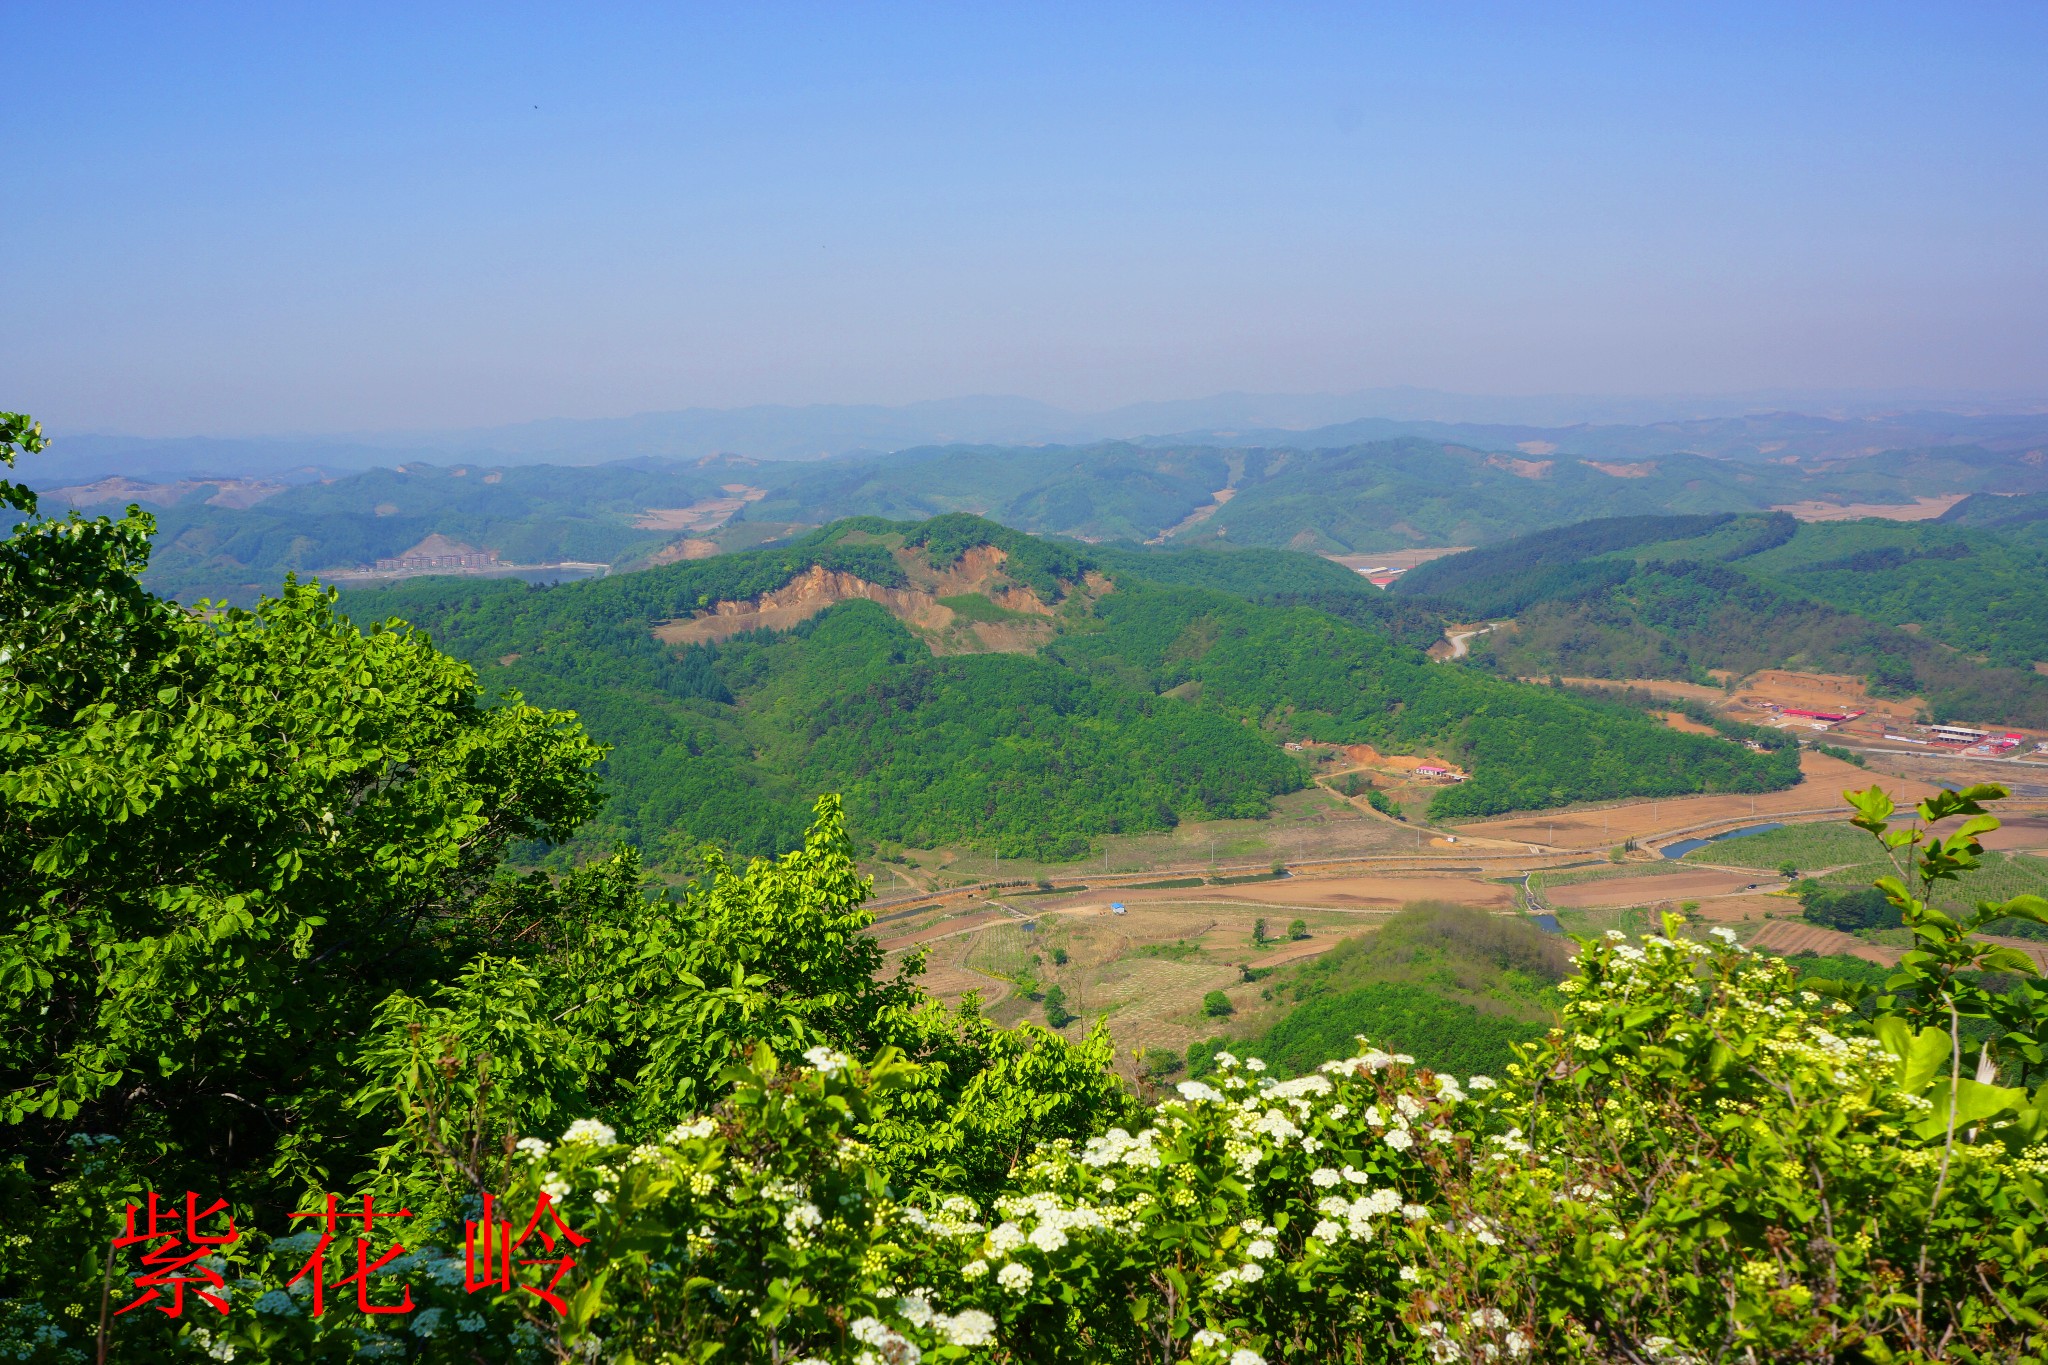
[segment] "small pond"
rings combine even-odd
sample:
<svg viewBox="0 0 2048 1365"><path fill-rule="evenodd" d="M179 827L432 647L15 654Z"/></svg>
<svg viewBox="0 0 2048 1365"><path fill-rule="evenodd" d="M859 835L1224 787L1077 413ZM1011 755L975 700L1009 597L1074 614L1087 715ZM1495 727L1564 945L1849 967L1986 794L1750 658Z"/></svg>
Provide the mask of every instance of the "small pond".
<svg viewBox="0 0 2048 1365"><path fill-rule="evenodd" d="M1708 837L1683 840L1669 845L1660 850L1663 857L1670 859L1679 859L1691 852L1717 842L1756 835L1783 828L1783 823L1779 822L1746 827Z"/></svg>

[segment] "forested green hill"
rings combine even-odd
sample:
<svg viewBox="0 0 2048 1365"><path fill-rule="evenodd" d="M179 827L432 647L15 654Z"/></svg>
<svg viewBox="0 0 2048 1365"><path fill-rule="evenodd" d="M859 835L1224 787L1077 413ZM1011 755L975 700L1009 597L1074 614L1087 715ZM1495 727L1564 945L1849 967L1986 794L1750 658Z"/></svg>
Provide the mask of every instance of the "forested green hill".
<svg viewBox="0 0 2048 1365"><path fill-rule="evenodd" d="M1807 525L1794 540L1744 563L1745 570L1764 580L1892 626L1911 626L1918 634L2003 667L2026 669L2048 658L2048 520L2025 520L1986 530L1936 522L1901 523L1864 521Z"/></svg>
<svg viewBox="0 0 2048 1365"><path fill-rule="evenodd" d="M1310 1073L1332 1052L1362 1034L1390 1050L1410 1053L1433 1070L1505 1074L1513 1060L1512 1046L1538 1040L1554 1025L1562 997L1554 989L1569 971L1572 943L1517 916L1498 916L1467 906L1422 901L1407 906L1370 934L1346 939L1297 967L1283 970L1270 989L1293 1008L1263 1032L1239 1042L1196 1043L1188 1052L1191 1073L1207 1075L1219 1047L1260 1057L1286 1075Z"/></svg>
<svg viewBox="0 0 2048 1365"><path fill-rule="evenodd" d="M2029 667L2048 653L2048 595L2038 590L2048 555L2033 529L2004 533L1875 520L1805 524L1774 515L1710 518L1628 518L1593 522L1431 562L1409 574L1395 591L1474 619L1514 616L1514 626L1474 641L1474 663L1510 675L1706 679L1707 671L1791 667L1864 676L1881 695L1922 695L1939 717L2019 724L2048 724L2048 682Z"/></svg>
<svg viewBox="0 0 2048 1365"><path fill-rule="evenodd" d="M956 514L920 524L851 519L778 548L543 589L516 583L437 580L349 593L344 606L360 620L404 616L481 670L485 684L580 712L594 735L615 747L604 765L612 800L584 835L674 851L705 840L748 852L772 848L802 828L815 791L842 791L859 837L922 846L967 842L1040 858L1079 857L1098 835L1166 828L1183 819L1256 816L1304 777L1278 742L1296 736L1427 749L1469 766L1474 779L1441 795L1438 815L1470 815L1605 796L1777 788L1796 779L1796 757L1676 733L1637 713L1432 663L1388 632L1434 638L1439 624L1424 608L1395 603L1334 564L1281 552L1095 552ZM931 655L932 638L869 600L846 601L789 629L676 648L654 638L655 624L764 593L817 566L893 589L983 543L1003 551L1003 579L1056 605L1057 636L1040 654ZM1079 590L1084 577L1107 571L1114 591Z"/></svg>
<svg viewBox="0 0 2048 1365"><path fill-rule="evenodd" d="M1631 709L1605 705L1431 661L1379 633L1307 607L1260 607L1220 593L1136 582L1098 603L1093 626L1078 627L1050 650L1065 662L1160 691L1190 696L1207 708L1273 728L1333 743L1374 743L1398 752L1433 751L1469 767L1471 780L1440 792L1430 809L1438 817L1474 816L1620 795L1772 790L1797 781L1797 754L1787 747L1759 755L1722 739L1677 733Z"/></svg>

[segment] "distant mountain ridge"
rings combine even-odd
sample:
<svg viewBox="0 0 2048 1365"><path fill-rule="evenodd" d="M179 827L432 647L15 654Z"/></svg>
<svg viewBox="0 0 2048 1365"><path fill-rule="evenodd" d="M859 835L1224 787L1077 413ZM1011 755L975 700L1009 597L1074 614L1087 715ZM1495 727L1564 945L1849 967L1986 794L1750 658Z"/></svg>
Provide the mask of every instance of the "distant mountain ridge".
<svg viewBox="0 0 2048 1365"><path fill-rule="evenodd" d="M113 475L157 479L263 476L293 481L412 461L587 464L642 457L693 459L724 452L777 461L822 459L935 445L1074 445L1108 441L1320 449L1412 435L1500 450L1531 443L1596 457L1629 457L1686 452L1743 459L1840 457L1888 450L1971 443L1998 452L2048 447L2048 413L1985 414L1912 404L1796 402L1796 395L1695 399L1488 398L1411 389L1382 389L1349 394L1221 394L1199 399L1138 403L1087 415L1017 396L973 396L900 405L814 404L690 409L594 419L559 418L463 430L296 436L150 438L91 434L64 437L55 450L63 483L82 483ZM1829 409L1836 415L1815 416L1801 407Z"/></svg>
<svg viewBox="0 0 2048 1365"><path fill-rule="evenodd" d="M1113 441L1082 445L936 445L810 461L640 455L593 464L476 460L445 454L320 480L184 478L152 484L129 475L78 481L46 452L21 471L57 507L150 504L160 527L151 585L170 596L252 599L285 575L366 569L439 531L521 565L600 562L621 569L702 557L779 540L851 515L909 520L965 511L1026 531L1087 541L1270 546L1338 555L1496 542L1594 517L1775 511L1851 516L1933 495L2048 494L2048 445L2007 451L1953 443L1867 455L1737 459L1623 448L1602 455L1575 453L1538 441L1486 445L1410 435L1330 447L1311 431L1291 445ZM2024 429L2005 422L2006 440Z"/></svg>

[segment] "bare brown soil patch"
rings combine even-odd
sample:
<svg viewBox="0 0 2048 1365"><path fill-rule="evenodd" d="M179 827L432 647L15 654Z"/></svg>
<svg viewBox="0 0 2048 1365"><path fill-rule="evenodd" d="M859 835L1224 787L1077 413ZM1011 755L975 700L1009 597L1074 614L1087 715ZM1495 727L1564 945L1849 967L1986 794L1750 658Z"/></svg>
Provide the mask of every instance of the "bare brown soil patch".
<svg viewBox="0 0 2048 1365"><path fill-rule="evenodd" d="M99 505L137 503L167 506L178 504L200 490L208 488L215 490L205 500L207 505L239 510L249 508L285 490L285 484L256 479L190 479L164 483L152 483L121 476L113 476L88 484L51 489L41 495L48 503L85 508Z"/></svg>
<svg viewBox="0 0 2048 1365"><path fill-rule="evenodd" d="M716 541L707 538L685 537L662 547L648 558L647 563L653 566L685 561L696 561L716 556L720 551Z"/></svg>
<svg viewBox="0 0 2048 1365"><path fill-rule="evenodd" d="M1759 873L1738 874L1713 870L1688 868L1664 874L1593 881L1543 890L1542 899L1558 906L1575 909L1644 905L1668 901L1702 899L1745 891L1763 881L1775 885L1778 879Z"/></svg>
<svg viewBox="0 0 2048 1365"><path fill-rule="evenodd" d="M1986 849L2008 851L2033 851L2048 850L2048 816L2029 815L2004 817L2001 828L1980 837L1980 841Z"/></svg>
<svg viewBox="0 0 2048 1365"><path fill-rule="evenodd" d="M1009 583L1000 573L1007 556L998 547L982 546L968 550L955 565L937 571L915 552L899 551L896 556L913 584L907 588L883 587L851 574L814 566L778 589L753 599L717 602L703 615L664 622L654 629L658 639L677 644L717 642L756 629L786 630L840 602L863 599L877 602L914 629L924 633L934 653L1032 651L1051 637L1053 608L1029 588ZM1004 610L1039 619L964 623L939 598L969 593L984 594Z"/></svg>
<svg viewBox="0 0 2048 1365"><path fill-rule="evenodd" d="M1836 504L1817 501L1807 501L1777 506L1770 510L1790 513L1800 520L1814 522L1874 518L1902 521L1917 521L1938 518L1968 495L1957 493L1930 497L1920 497L1911 503L1901 504L1860 503L1854 504Z"/></svg>
<svg viewBox="0 0 2048 1365"><path fill-rule="evenodd" d="M765 498L767 490L739 484L721 486L726 497L700 500L683 508L650 508L642 511L633 524L640 529L675 531L709 531L722 526L747 504Z"/></svg>
<svg viewBox="0 0 2048 1365"><path fill-rule="evenodd" d="M1147 544L1161 544L1178 534L1211 518L1220 508L1234 497L1237 490L1233 486L1214 491L1212 495L1212 502L1194 510L1179 522L1147 540Z"/></svg>
<svg viewBox="0 0 2048 1365"><path fill-rule="evenodd" d="M1459 833L1564 848L1593 848L1685 830L1706 829L1803 813L1829 813L1846 810L1839 793L1880 783L1902 805L1933 793L1937 788L1927 782L1904 778L1885 778L1828 756L1810 752L1801 755L1802 783L1788 790L1755 795L1710 795L1639 801L1603 809L1585 809L1502 817L1459 826Z"/></svg>
<svg viewBox="0 0 2048 1365"><path fill-rule="evenodd" d="M1896 964L1902 955L1902 949L1871 944L1852 935L1798 921L1771 920L1764 923L1749 940L1747 946L1782 956L1789 956L1802 952L1812 952L1823 956L1845 955L1888 966Z"/></svg>
<svg viewBox="0 0 2048 1365"><path fill-rule="evenodd" d="M1686 733L1712 735L1717 733L1712 726L1701 723L1679 712L1674 711L1654 712L1668 727Z"/></svg>
<svg viewBox="0 0 2048 1365"><path fill-rule="evenodd" d="M1438 558L1464 552L1473 547L1461 546L1450 546L1399 550L1391 550L1368 554L1326 555L1325 557L1356 572L1377 568L1406 570Z"/></svg>
<svg viewBox="0 0 2048 1365"><path fill-rule="evenodd" d="M1514 896L1510 888L1475 877L1455 874L1314 877L1305 875L1242 885L1119 891L1110 888L1062 905L1073 910L1106 912L1111 901L1124 903L1132 914L1138 907L1199 904L1235 904L1255 907L1308 908L1360 911L1387 911L1416 900L1440 900L1497 909L1513 907Z"/></svg>
<svg viewBox="0 0 2048 1365"><path fill-rule="evenodd" d="M1555 467L1555 461L1547 459L1533 460L1496 455L1487 458L1485 465L1509 472L1518 477L1528 479L1540 479L1548 476Z"/></svg>
<svg viewBox="0 0 2048 1365"><path fill-rule="evenodd" d="M1654 461L1631 462L1613 462L1585 460L1582 463L1602 473L1619 478L1641 478L1648 477L1656 472L1657 466Z"/></svg>
<svg viewBox="0 0 2048 1365"><path fill-rule="evenodd" d="M1736 924L1797 915L1797 903L1784 897L1758 893L1719 896L1702 901L1697 914L1703 920L1724 924Z"/></svg>
<svg viewBox="0 0 2048 1365"><path fill-rule="evenodd" d="M1741 718L1768 723L1779 721L1787 727L1812 725L1810 721L1778 714L1786 707L1822 711L1848 709L1865 711L1864 717L1831 727L1834 732L1871 738L1912 725L1915 715L1926 708L1921 698L1872 698L1862 677L1784 670L1762 670L1746 680L1731 700L1730 711L1755 713Z"/></svg>

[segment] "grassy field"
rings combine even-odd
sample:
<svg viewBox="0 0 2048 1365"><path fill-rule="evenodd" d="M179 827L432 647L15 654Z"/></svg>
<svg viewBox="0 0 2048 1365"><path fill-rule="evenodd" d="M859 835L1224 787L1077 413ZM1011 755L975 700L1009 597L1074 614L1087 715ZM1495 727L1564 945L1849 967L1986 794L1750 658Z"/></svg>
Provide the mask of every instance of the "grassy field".
<svg viewBox="0 0 2048 1365"><path fill-rule="evenodd" d="M1871 836L1844 824L1829 822L1794 826L1717 844L1689 853L1683 861L1772 870L1787 861L1827 885L1863 886L1893 870ZM1938 901L1972 904L1979 900L2006 900L2021 894L2048 895L2048 860L2030 856L1992 852L1984 855L1981 867L1938 896Z"/></svg>
<svg viewBox="0 0 2048 1365"><path fill-rule="evenodd" d="M972 935L964 963L970 968L993 975L1011 978L1035 975L1042 955L1037 934L1028 932L1017 924L997 924Z"/></svg>
<svg viewBox="0 0 2048 1365"><path fill-rule="evenodd" d="M1773 870L1789 861L1806 873L1819 875L1824 869L1841 866L1859 867L1879 860L1883 855L1872 836L1841 821L1819 821L1722 841L1691 851L1680 861Z"/></svg>

